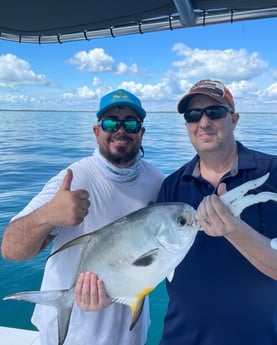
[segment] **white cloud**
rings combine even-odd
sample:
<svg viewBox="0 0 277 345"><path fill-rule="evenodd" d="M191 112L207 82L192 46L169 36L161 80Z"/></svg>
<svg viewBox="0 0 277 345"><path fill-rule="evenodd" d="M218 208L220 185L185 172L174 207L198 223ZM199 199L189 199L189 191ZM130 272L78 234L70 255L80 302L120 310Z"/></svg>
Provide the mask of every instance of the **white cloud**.
<svg viewBox="0 0 277 345"><path fill-rule="evenodd" d="M42 74L37 74L32 70L30 65L27 61L23 60L12 54L8 54L4 55L0 55L0 86L7 87L15 87L19 85L24 85L22 84L29 85L40 84L44 85L48 84L47 78Z"/></svg>
<svg viewBox="0 0 277 345"><path fill-rule="evenodd" d="M0 95L0 100L1 108L14 109L51 109L56 109L55 105L51 107L52 103L53 104L52 100L47 97L41 96L37 97L31 95L25 94L11 94L7 93L3 95Z"/></svg>
<svg viewBox="0 0 277 345"><path fill-rule="evenodd" d="M265 93L267 93L270 97L274 97L277 102L277 83L274 83L268 87L265 91Z"/></svg>
<svg viewBox="0 0 277 345"><path fill-rule="evenodd" d="M0 97L1 101L1 105L6 104L25 104L26 102L30 102L30 97L26 95L21 95L5 94Z"/></svg>
<svg viewBox="0 0 277 345"><path fill-rule="evenodd" d="M137 65L134 63L130 66L123 62L116 64L114 58L106 53L103 48L95 48L88 52L84 51L77 52L72 59L67 60L67 63L71 64L76 65L78 70L85 72L104 72L111 73L116 75L137 74L139 73Z"/></svg>
<svg viewBox="0 0 277 345"><path fill-rule="evenodd" d="M93 98L95 97L95 93L91 88L90 90L87 86L83 86L83 87L78 88L72 92L67 92L62 95L61 98L66 100L67 99L81 99Z"/></svg>
<svg viewBox="0 0 277 345"><path fill-rule="evenodd" d="M232 94L234 98L244 98L247 94L251 94L252 95L257 94L258 90L256 83L252 81L241 80L239 81L235 81L229 84L226 84L227 88L228 87Z"/></svg>
<svg viewBox="0 0 277 345"><path fill-rule="evenodd" d="M64 108L70 107L71 110L77 109L80 110L94 110L98 109L99 103L100 98L105 94L112 91L114 89L107 86L101 83L101 82L98 78L94 78L93 83L93 88L89 88L88 86L83 86L68 92L63 93L59 98L58 104Z"/></svg>
<svg viewBox="0 0 277 345"><path fill-rule="evenodd" d="M89 51L79 51L67 62L76 66L79 72L98 73L97 77L88 75L86 82L82 77L82 83L75 77L73 86L63 89L40 89L38 94L37 89L19 90L19 86L25 84L30 85L47 84L47 79L45 75L35 73L28 62L19 58L12 54L0 55L0 85L14 87L13 91L9 94L0 96L1 106L16 108L16 103L20 108L32 109L36 107L43 109L94 110L98 108L100 97L116 88L124 88L136 94L142 101L147 110L158 110L175 111L178 100L195 82L201 79L212 78L222 80L233 94L239 112L243 111L276 109L276 99L277 87L275 82L277 78L277 69L268 70L268 63L260 57L257 52L249 52L244 49L207 50L193 49L183 44L175 44L172 49L178 58L173 62L171 70L164 70L160 66L160 74L156 73L154 81L145 72L147 65L147 61L142 70L138 68L138 64L134 62L130 65L124 62L115 63L116 59L108 54L101 48L96 48Z"/></svg>
<svg viewBox="0 0 277 345"><path fill-rule="evenodd" d="M120 62L115 68L114 74L119 75L134 74L138 74L139 71L137 66L134 62L131 66L129 66L122 62Z"/></svg>
<svg viewBox="0 0 277 345"><path fill-rule="evenodd" d="M262 60L257 52L249 53L244 49L236 50L232 49L218 50L210 50L192 49L184 44L178 43L173 46L173 51L181 58L177 61L173 62L173 66L177 68L179 77L189 79L191 78L195 80L208 78L229 81L247 80L256 77L265 71L268 65L267 61Z"/></svg>
<svg viewBox="0 0 277 345"><path fill-rule="evenodd" d="M73 56L75 57L70 59L66 62L70 64L76 65L78 70L88 72L108 72L112 71L114 63L114 59L112 57L105 53L104 49L100 48L95 48L95 49L88 51L90 52L82 51L78 52Z"/></svg>

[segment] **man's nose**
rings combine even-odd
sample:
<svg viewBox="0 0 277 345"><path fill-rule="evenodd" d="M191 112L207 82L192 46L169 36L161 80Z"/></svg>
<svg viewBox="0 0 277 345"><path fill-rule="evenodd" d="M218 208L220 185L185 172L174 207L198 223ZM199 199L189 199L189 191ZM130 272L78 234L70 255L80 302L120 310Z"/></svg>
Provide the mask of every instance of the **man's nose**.
<svg viewBox="0 0 277 345"><path fill-rule="evenodd" d="M199 125L203 127L205 127L211 123L211 121L205 112L204 112L201 117L199 121Z"/></svg>

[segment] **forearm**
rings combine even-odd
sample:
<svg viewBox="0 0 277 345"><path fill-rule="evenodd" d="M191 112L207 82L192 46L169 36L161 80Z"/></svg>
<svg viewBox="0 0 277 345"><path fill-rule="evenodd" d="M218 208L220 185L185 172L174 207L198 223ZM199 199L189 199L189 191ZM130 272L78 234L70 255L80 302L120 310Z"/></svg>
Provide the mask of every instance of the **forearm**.
<svg viewBox="0 0 277 345"><path fill-rule="evenodd" d="M50 242L49 235L53 227L53 226L47 217L47 209L48 205L46 204L28 215L17 219L10 223L4 231L1 247L2 255L5 259L10 260L20 261L28 259L34 256L38 253Z"/></svg>
<svg viewBox="0 0 277 345"><path fill-rule="evenodd" d="M246 223L241 221L238 229L232 232L225 236L240 253L260 271L273 279L277 280L277 251L273 249L270 244L270 239L256 231Z"/></svg>

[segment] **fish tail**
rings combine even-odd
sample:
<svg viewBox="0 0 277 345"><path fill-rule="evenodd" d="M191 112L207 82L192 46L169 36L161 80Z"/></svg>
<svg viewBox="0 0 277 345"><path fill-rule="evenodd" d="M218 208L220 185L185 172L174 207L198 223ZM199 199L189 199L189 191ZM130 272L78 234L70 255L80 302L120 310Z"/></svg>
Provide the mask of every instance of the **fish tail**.
<svg viewBox="0 0 277 345"><path fill-rule="evenodd" d="M39 304L48 306L52 306L56 308L57 312L58 332L58 344L61 345L64 343L67 334L73 305L74 297L74 288L64 290L51 290L35 291L21 292L9 295L3 298L6 300L21 300Z"/></svg>

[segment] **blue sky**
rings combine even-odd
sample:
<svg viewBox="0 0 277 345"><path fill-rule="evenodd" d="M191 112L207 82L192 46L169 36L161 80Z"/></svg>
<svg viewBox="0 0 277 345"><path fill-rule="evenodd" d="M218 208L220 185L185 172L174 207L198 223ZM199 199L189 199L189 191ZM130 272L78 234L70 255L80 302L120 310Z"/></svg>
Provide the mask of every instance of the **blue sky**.
<svg viewBox="0 0 277 345"><path fill-rule="evenodd" d="M205 27L188 28L137 35L122 36L59 44L47 44L42 45L11 42L0 40L0 109L83 110L97 110L101 95L118 88L124 88L136 94L141 100L146 111L176 111L176 105L179 99L189 88L192 84L201 79L215 79L223 81L233 94L238 112L265 111L277 112L277 41L276 36L277 18L244 21L228 24L209 25Z"/></svg>

